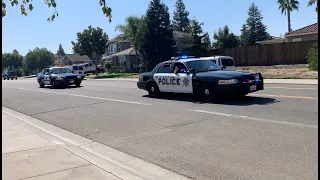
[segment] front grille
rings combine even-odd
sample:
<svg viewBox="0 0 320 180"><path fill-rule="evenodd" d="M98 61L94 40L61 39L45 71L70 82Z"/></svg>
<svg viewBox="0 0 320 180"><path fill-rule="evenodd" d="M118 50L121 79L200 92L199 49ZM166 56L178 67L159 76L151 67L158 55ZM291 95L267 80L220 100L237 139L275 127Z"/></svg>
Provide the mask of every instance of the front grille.
<svg viewBox="0 0 320 180"><path fill-rule="evenodd" d="M69 80L76 79L77 79L77 76L67 76L66 78Z"/></svg>

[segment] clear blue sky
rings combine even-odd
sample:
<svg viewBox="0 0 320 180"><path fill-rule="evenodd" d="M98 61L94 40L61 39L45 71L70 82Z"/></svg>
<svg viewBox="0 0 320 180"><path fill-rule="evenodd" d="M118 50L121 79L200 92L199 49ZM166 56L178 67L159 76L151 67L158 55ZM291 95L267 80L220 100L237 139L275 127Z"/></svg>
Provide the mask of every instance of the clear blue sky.
<svg viewBox="0 0 320 180"><path fill-rule="evenodd" d="M104 16L98 3L100 0L56 0L59 17L53 22L47 22L46 19L52 14L53 10L46 7L42 0L36 0L34 4L34 10L26 17L20 15L20 7L11 8L9 4L9 0L4 0L7 4L7 16L2 19L2 52L10 52L16 48L20 53L24 55L31 49L38 47L46 47L54 53L56 53L60 42L67 53L72 53L72 48L71 41L76 39L76 33L81 31L91 25L94 27L100 26L107 33L110 39L119 33L115 31L115 25L124 23L125 16L133 15L141 15L145 13L150 0L106 0L113 10L112 14L113 16L111 24ZM269 33L273 36L283 35L287 30L287 17L280 13L276 0L184 0L187 9L190 13L190 17L196 17L200 22L204 22L203 29L209 33L211 37L214 31L223 26L228 25L231 31L240 36L240 30L246 19L249 6L253 2L258 6L264 18L263 22L267 27ZM300 28L318 21L315 11L315 7L307 7L308 0L300 0L300 6L299 11L293 11L291 17L293 30ZM174 10L175 0L163 0L169 8L171 19Z"/></svg>

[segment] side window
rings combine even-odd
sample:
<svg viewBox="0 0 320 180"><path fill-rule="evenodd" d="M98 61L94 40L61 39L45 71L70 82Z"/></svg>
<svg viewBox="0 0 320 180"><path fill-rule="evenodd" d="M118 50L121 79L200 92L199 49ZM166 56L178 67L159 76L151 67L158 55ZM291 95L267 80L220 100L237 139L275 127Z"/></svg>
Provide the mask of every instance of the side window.
<svg viewBox="0 0 320 180"><path fill-rule="evenodd" d="M73 70L78 70L78 66L73 66Z"/></svg>
<svg viewBox="0 0 320 180"><path fill-rule="evenodd" d="M163 63L159 69L158 69L157 73L172 73L171 67L171 63Z"/></svg>
<svg viewBox="0 0 320 180"><path fill-rule="evenodd" d="M49 73L49 69L44 69L44 73L42 74Z"/></svg>
<svg viewBox="0 0 320 180"><path fill-rule="evenodd" d="M182 63L175 63L174 66L173 72L176 73L186 73L187 71L187 70L186 66Z"/></svg>

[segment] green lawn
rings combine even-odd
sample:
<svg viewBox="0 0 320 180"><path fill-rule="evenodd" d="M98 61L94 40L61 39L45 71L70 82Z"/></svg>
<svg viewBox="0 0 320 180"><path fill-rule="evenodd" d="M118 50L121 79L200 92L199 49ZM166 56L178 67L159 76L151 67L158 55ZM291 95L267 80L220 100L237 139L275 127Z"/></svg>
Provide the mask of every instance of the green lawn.
<svg viewBox="0 0 320 180"><path fill-rule="evenodd" d="M138 78L139 75L138 74L130 73L125 73L127 74L121 73L112 73L108 74L99 74L98 76L94 75L90 75L85 77L85 79L98 79L113 78Z"/></svg>

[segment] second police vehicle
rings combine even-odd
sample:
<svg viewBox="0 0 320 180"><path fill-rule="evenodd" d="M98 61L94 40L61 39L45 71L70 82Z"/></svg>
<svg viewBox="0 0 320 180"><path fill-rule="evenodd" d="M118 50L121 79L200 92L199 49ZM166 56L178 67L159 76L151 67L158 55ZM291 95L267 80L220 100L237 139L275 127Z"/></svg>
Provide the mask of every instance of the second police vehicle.
<svg viewBox="0 0 320 180"><path fill-rule="evenodd" d="M38 81L40 87L42 88L46 86L44 85L49 85L53 88L61 87L65 87L70 85L74 85L78 87L80 87L82 80L82 76L79 74L77 74L73 73L71 69L67 67L62 67L52 66L54 67L49 67L44 69L39 73L37 75L37 83Z"/></svg>
<svg viewBox="0 0 320 180"><path fill-rule="evenodd" d="M148 91L150 97L155 97L162 92L194 94L200 96L205 101L211 101L216 97L220 95L231 95L244 96L249 93L265 89L264 88L263 79L260 73L250 73L234 71L224 71L213 62L211 61L198 58L188 57L180 57L170 61L161 62L150 72L140 74L139 80L137 83L138 88Z"/></svg>

